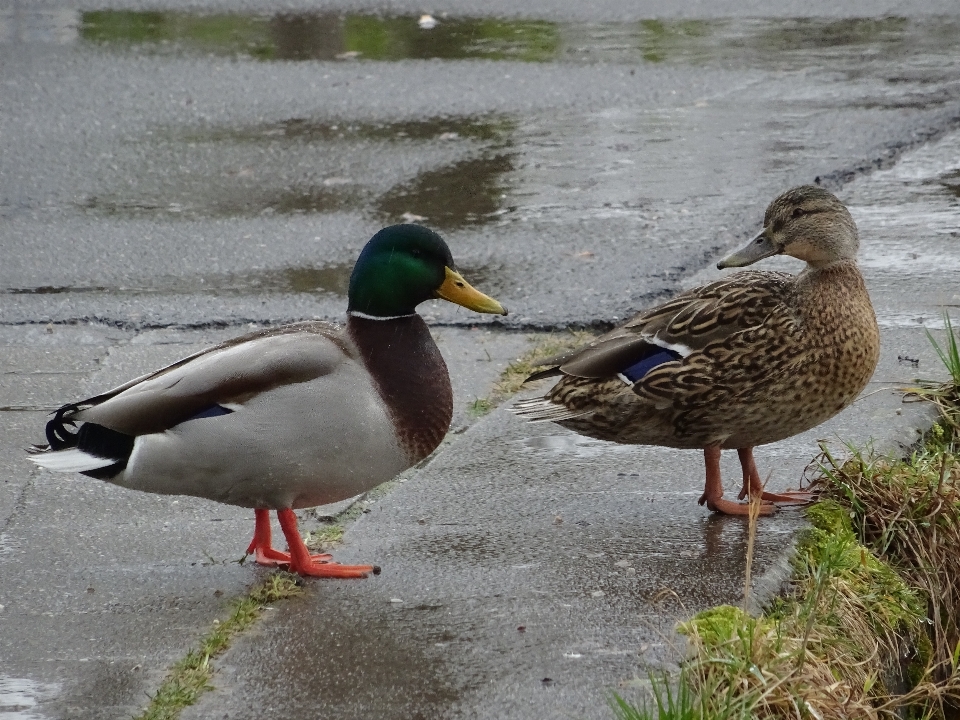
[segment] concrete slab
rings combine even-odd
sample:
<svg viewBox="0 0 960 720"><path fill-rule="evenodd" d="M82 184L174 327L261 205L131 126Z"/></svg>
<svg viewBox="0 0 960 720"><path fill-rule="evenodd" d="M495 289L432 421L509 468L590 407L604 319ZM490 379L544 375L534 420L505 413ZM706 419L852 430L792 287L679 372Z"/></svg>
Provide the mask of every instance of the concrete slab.
<svg viewBox="0 0 960 720"><path fill-rule="evenodd" d="M633 697L649 671L674 665L682 655L682 640L672 633L673 622L714 604L742 602L747 524L742 519L714 517L695 503L703 488L703 464L699 452L613 445L581 437L553 425L521 423L504 406L450 443L433 461L377 503L346 534L342 560L381 563L384 572L369 584L310 584L308 600L280 608L258 635L242 638L222 660L217 690L184 713L184 718L256 718L267 706L286 718L309 717L319 706L335 717L609 718L607 701L612 690ZM947 289L954 280L953 213L937 214L949 231L927 219L921 229L904 210L879 215L855 204L889 192L943 209L954 202L929 180L943 170L907 157L908 173L892 171L857 181L846 189L864 237L865 270L871 289L896 288L895 292L878 292L877 309L883 320L881 361L869 389L849 409L815 429L757 450L758 466L774 490L796 487L823 439L842 457L846 442L896 452L915 440L931 418L930 407L904 404L894 389L921 375L943 375L925 331L917 322L895 323L897 317L930 317L939 310L890 264L876 265L872 247L910 236L909 247L936 249L941 271L931 270L922 287ZM787 576L784 560L803 521L797 509L760 521L753 569L755 604L768 600ZM929 149L930 156L960 157L960 133ZM736 456L727 452L722 465L731 490L740 484Z"/></svg>
<svg viewBox="0 0 960 720"><path fill-rule="evenodd" d="M0 333L4 359L0 398L0 411L4 431L0 440L0 664L7 690L0 684L0 708L15 695L34 713L57 718L123 718L137 713L173 663L191 647L232 599L263 577L267 570L237 563L253 531L253 511L186 497L175 498L132 492L87 478L58 475L34 469L23 452L31 443L42 441L46 413L38 404L59 405L109 388L232 334L228 331L110 333L111 347L85 343L98 329L57 329L53 332ZM439 329L437 340L454 374L456 425L461 429L474 420L468 406L530 343L530 336L466 329ZM303 530L317 526L308 510Z"/></svg>
<svg viewBox="0 0 960 720"><path fill-rule="evenodd" d="M341 557L383 563L384 575L357 583L315 583L224 656L214 691L184 717L536 717L608 717L604 699L678 657L672 621L708 604L740 599L744 523L710 516L695 504L704 473L697 453L605 446L548 426L528 426L501 409L474 426L467 406L528 343L531 329L610 321L678 289L714 255L752 231L775 191L819 176L842 192L862 228L865 266L885 337L881 367L866 397L828 425L756 453L774 488L795 486L821 437L837 444L873 437L884 448L910 442L926 418L885 388L938 370L922 328L939 322L939 304L955 304L958 136L947 136L891 164L903 151L955 128L960 104L955 3L917 2L874 5L862 2L673 4L539 0L522 9L556 44L544 62L484 57L260 61L243 48L135 46L125 37L90 39L91 13L67 1L0 8L0 134L5 169L0 178L0 620L0 705L32 718L128 718L228 602L263 574L234 562L250 537L252 513L195 500L138 495L90 480L57 477L31 469L21 450L41 438L46 408L111 386L257 323L341 315L345 279L360 243L383 223L418 213L442 225L468 278L513 306L514 334L479 326L464 312L425 303L426 316L461 327L437 330L457 392L455 431L435 460L373 505L346 537ZM149 10L176 28L193 27L195 9L231 11L230 20L266 26L270 42L311 43L274 4L122 0L103 10L113 20ZM801 520L792 510L762 524L755 572L775 592L778 564ZM295 17L338 32L350 19L412 25L417 16L384 19L376 0L337 0L336 13ZM448 3L451 14L479 15L499 7L524 33L531 25L500 4ZM641 20L697 16L695 25ZM300 0L285 0L284 10L316 10ZM317 41L327 51L343 41L334 33ZM724 471L736 478L736 460L727 456ZM421 12L406 0L396 9Z"/></svg>

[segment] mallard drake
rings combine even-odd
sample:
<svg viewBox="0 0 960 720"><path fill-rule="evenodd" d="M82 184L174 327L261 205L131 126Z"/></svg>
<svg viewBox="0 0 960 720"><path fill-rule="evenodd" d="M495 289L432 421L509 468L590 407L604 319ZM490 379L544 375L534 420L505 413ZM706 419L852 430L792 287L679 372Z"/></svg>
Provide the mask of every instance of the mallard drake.
<svg viewBox="0 0 960 720"><path fill-rule="evenodd" d="M104 393L60 408L46 426L47 445L35 446L29 459L50 470L80 473L132 489L155 493L192 495L255 510L255 533L247 551L262 565L283 565L302 575L325 577L362 577L379 570L372 565L341 566L326 555L310 555L299 533L294 509L325 504L352 497L394 477L432 452L446 435L452 415L452 391L446 366L416 306L429 298L441 298L482 313L507 314L498 302L471 287L457 271L449 247L439 235L420 225L389 226L373 236L360 253L350 279L346 326L316 321L291 324L253 332L195 354ZM269 512L275 509L290 552L279 552L272 547Z"/></svg>
<svg viewBox="0 0 960 720"><path fill-rule="evenodd" d="M799 276L781 272L742 271L684 293L666 303L640 313L623 325L571 353L551 359L528 380L560 375L562 379L543 397L518 402L516 412L531 419L553 421L586 436L621 443L703 450L706 467L705 490L699 502L717 513L744 515L750 506L723 499L719 462L721 449L737 449L744 476L740 498L761 494L763 515L775 511L774 502L804 501L805 495L764 493L753 455L753 447L787 438L824 422L849 405L870 380L879 358L879 331L870 299L855 259L859 244L856 225L845 206L829 191L811 185L794 188L777 197L766 210L762 231L744 248L719 262L720 269L746 266L773 255L786 254L808 263Z"/></svg>

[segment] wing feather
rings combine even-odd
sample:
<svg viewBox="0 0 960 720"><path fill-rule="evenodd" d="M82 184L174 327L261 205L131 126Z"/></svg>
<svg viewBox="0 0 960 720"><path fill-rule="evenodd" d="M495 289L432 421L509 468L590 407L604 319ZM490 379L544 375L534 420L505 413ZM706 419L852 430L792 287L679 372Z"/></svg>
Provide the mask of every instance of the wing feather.
<svg viewBox="0 0 960 720"><path fill-rule="evenodd" d="M784 297L794 277L788 273L751 271L743 271L684 293L661 305L638 314L623 325L597 338L575 352L556 358L559 362L531 377L544 377L555 373L584 378L602 378L612 376L650 353L652 345L677 352L683 357L697 352L711 344L764 323L790 323L794 321Z"/></svg>
<svg viewBox="0 0 960 720"><path fill-rule="evenodd" d="M76 404L77 409L63 414L64 419L98 423L113 430L133 436L164 431L216 404L241 403L258 394L279 386L308 381L329 373L350 354L350 347L340 335L338 326L325 323L302 323L250 334L197 353L105 393Z"/></svg>

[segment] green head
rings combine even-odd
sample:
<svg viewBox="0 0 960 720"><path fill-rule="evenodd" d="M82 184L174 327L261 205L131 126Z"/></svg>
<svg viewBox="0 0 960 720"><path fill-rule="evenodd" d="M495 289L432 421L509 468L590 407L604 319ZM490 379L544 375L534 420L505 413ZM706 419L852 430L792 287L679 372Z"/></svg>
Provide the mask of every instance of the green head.
<svg viewBox="0 0 960 720"><path fill-rule="evenodd" d="M426 300L440 297L478 312L506 314L504 308L497 302L469 286L457 272L450 250L444 240L436 233L422 226L413 224L401 224L384 228L371 238L361 252L350 278L348 312L356 312L375 317L393 317L413 314L417 305Z"/></svg>

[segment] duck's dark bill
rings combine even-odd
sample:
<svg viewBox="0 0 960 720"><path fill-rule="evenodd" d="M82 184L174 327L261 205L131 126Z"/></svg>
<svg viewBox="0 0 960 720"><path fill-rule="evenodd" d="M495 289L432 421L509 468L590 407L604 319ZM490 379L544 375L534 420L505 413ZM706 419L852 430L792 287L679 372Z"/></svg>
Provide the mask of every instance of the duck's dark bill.
<svg viewBox="0 0 960 720"><path fill-rule="evenodd" d="M760 260L783 252L783 248L772 241L767 235L768 227L763 230L751 239L748 245L722 259L717 265L718 269L748 266Z"/></svg>
<svg viewBox="0 0 960 720"><path fill-rule="evenodd" d="M499 302L475 289L465 281L461 275L448 267L446 271L446 277L442 285L436 291L438 297L480 313L487 313L507 315L507 311Z"/></svg>

